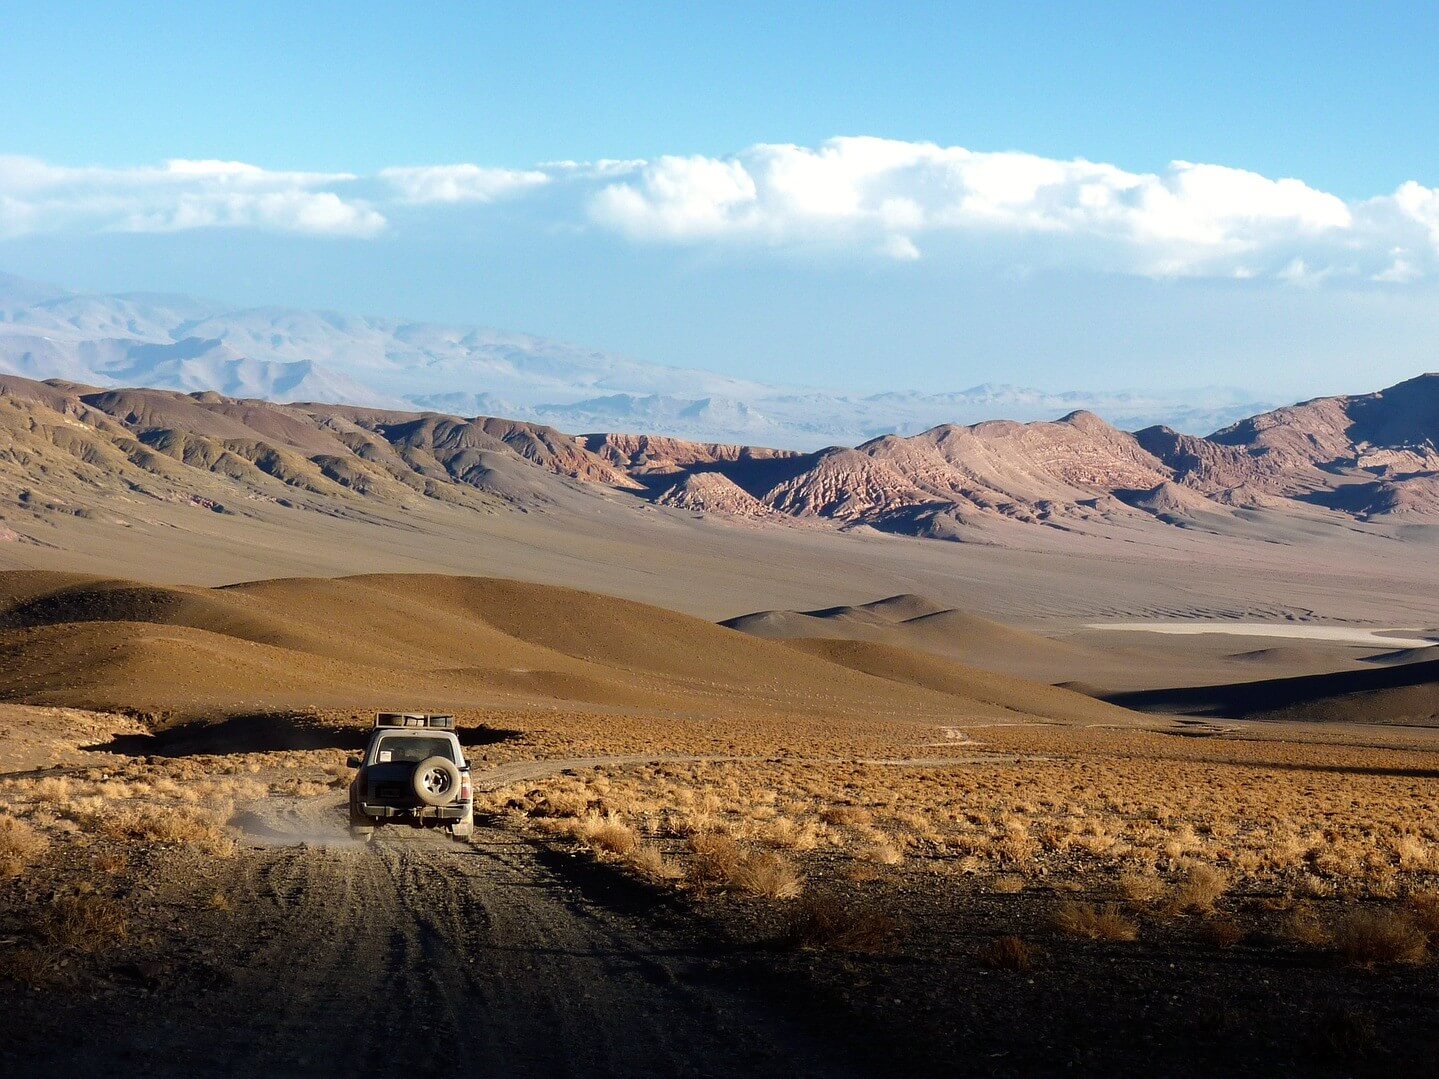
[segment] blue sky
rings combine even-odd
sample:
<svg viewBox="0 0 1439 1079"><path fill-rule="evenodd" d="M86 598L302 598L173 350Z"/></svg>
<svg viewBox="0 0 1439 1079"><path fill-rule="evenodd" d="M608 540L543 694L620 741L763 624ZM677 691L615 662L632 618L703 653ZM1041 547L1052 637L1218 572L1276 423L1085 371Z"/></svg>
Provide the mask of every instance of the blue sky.
<svg viewBox="0 0 1439 1079"><path fill-rule="evenodd" d="M1275 394L1363 389L1432 367L1439 310L1439 9L1431 5L1248 5L658 4L130 4L7 3L0 12L0 268L84 288L187 291L221 298L489 324L751 377L870 390L1012 381L1054 389L1232 383Z"/></svg>

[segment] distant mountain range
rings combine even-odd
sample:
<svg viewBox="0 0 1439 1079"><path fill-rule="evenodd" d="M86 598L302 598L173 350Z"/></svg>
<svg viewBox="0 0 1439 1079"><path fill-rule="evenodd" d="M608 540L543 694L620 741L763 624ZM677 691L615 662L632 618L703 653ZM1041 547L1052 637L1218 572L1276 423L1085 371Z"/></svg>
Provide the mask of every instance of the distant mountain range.
<svg viewBox="0 0 1439 1079"><path fill-rule="evenodd" d="M807 452L629 434L572 435L525 421L337 404L285 405L200 392L90 387L0 374L0 539L62 546L67 527L126 529L166 503L259 520L273 506L368 522L380 511L412 516L423 511L560 514L585 522L598 513L696 515L757 527L810 525L999 545L1024 545L1037 536L1081 535L1131 544L1156 544L1182 530L1266 543L1292 543L1324 533L1433 540L1439 511L1439 374L1427 374L1373 394L1323 398L1253 416L1203 439L1157 425L1130 434L1083 410L1052 421L945 424L912 436L884 435L856 446Z"/></svg>
<svg viewBox="0 0 1439 1079"><path fill-rule="evenodd" d="M1274 405L1228 388L1188 389L1171 394L1050 392L990 383L950 393L888 392L868 396L765 384L698 370L643 363L603 352L497 330L277 308L239 309L190 297L135 293L90 296L0 273L0 372L36 379L58 378L95 387L141 386L288 402L311 401L406 409L418 408L465 416L500 415L575 431L622 431L803 449L852 444L884 434L912 435L944 423L971 423L1000 416L1017 420L1049 419L1077 410L1093 411L1126 430L1161 424L1189 434L1215 430Z"/></svg>

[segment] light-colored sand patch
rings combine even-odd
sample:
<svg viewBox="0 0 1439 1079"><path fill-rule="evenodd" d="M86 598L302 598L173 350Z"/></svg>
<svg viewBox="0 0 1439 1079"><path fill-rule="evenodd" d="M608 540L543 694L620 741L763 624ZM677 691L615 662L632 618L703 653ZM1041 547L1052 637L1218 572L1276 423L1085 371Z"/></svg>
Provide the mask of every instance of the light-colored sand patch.
<svg viewBox="0 0 1439 1079"><path fill-rule="evenodd" d="M1423 648L1435 646L1439 642L1428 638L1391 636L1396 633L1414 632L1413 628L1403 629L1367 629L1354 627L1205 621L1201 622L1164 622L1096 623L1086 625L1085 629L1154 633L1178 635L1219 634L1256 637L1300 639L1335 643L1398 648Z"/></svg>

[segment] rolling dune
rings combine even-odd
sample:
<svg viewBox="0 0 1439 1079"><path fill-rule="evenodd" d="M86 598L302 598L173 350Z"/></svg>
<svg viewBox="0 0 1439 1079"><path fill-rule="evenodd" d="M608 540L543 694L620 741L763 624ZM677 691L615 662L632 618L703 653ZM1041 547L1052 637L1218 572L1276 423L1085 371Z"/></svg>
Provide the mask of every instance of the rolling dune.
<svg viewBox="0 0 1439 1079"><path fill-rule="evenodd" d="M0 573L0 698L13 701L159 713L174 719L298 708L441 707L585 707L705 716L742 725L746 714L804 714L936 723L963 717L1004 715L1092 721L1123 717L1123 711L1062 690L967 668L891 646L833 649L821 642L790 647L648 605L574 590L498 579L413 575L281 579L214 588L153 586L77 575ZM901 617L913 603L880 607Z"/></svg>

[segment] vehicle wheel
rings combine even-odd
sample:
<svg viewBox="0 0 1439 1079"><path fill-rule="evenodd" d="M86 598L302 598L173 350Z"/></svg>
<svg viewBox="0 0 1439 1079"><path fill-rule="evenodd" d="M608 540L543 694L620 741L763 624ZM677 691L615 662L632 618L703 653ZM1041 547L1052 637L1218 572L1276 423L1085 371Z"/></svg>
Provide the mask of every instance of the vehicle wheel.
<svg viewBox="0 0 1439 1079"><path fill-rule="evenodd" d="M349 832L352 839L358 841L367 843L373 840L375 829L373 826L365 826L352 824L349 828Z"/></svg>
<svg viewBox="0 0 1439 1079"><path fill-rule="evenodd" d="M473 824L469 822L460 822L450 827L450 833L453 838L458 841L465 842L469 840L473 833Z"/></svg>
<svg viewBox="0 0 1439 1079"><path fill-rule="evenodd" d="M456 765L445 757L433 756L420 762L414 770L412 781L413 792L422 804L429 806L442 806L450 804L458 797L461 784L461 775Z"/></svg>

